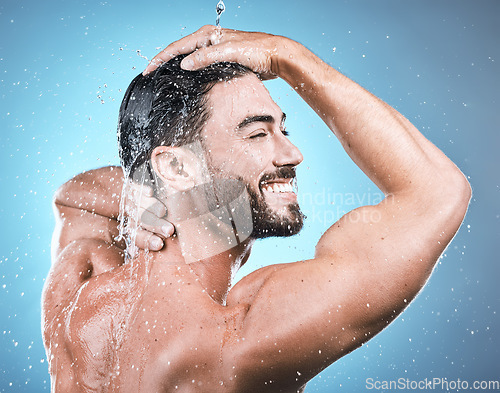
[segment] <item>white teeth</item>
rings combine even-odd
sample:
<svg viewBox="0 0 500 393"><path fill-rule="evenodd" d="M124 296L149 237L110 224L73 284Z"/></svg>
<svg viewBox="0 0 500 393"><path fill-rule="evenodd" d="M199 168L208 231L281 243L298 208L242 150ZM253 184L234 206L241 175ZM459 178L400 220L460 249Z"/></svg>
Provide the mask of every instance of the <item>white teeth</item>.
<svg viewBox="0 0 500 393"><path fill-rule="evenodd" d="M292 184L288 183L271 183L269 184L264 185L263 189L268 192L281 193L289 192L293 192Z"/></svg>

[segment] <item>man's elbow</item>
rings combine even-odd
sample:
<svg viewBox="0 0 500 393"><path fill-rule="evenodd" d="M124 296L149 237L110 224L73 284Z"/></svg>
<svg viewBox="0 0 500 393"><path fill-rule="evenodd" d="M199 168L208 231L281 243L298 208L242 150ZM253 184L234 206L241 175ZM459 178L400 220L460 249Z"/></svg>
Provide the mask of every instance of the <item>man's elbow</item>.
<svg viewBox="0 0 500 393"><path fill-rule="evenodd" d="M52 206L55 213L56 215L57 213L56 212L60 211L61 207L63 207L67 205L67 196L63 190L62 191L63 186L62 186L53 194L52 201Z"/></svg>
<svg viewBox="0 0 500 393"><path fill-rule="evenodd" d="M462 203L464 207L465 210L467 210L469 204L472 196L472 188L469 182L463 174L461 172L462 178L462 192L461 197L462 195Z"/></svg>
<svg viewBox="0 0 500 393"><path fill-rule="evenodd" d="M91 179L87 172L79 174L62 184L55 192L53 196L53 206L56 208L61 207L81 207L85 194L90 187L96 187L96 182Z"/></svg>
<svg viewBox="0 0 500 393"><path fill-rule="evenodd" d="M52 200L53 204L54 207L61 206L67 206L69 201L69 197L72 191L75 187L75 178L72 178L63 184L54 192Z"/></svg>
<svg viewBox="0 0 500 393"><path fill-rule="evenodd" d="M441 189L439 191L439 197L441 208L451 216L461 223L467 211L472 194L472 189L470 184L463 173L456 167L453 172L447 175Z"/></svg>
<svg viewBox="0 0 500 393"><path fill-rule="evenodd" d="M452 181L454 192L455 192L457 207L462 209L465 215L472 196L472 190L471 186L469 182L461 171L457 169L457 172L454 177Z"/></svg>

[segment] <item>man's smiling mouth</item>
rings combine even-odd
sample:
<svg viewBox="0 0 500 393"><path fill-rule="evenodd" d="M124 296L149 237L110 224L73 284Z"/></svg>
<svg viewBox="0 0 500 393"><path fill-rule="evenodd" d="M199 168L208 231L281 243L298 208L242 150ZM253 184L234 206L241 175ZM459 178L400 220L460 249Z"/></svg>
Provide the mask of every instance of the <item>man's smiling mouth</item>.
<svg viewBox="0 0 500 393"><path fill-rule="evenodd" d="M277 180L269 181L265 181L261 183L261 189L270 193L293 193L292 179L275 179Z"/></svg>

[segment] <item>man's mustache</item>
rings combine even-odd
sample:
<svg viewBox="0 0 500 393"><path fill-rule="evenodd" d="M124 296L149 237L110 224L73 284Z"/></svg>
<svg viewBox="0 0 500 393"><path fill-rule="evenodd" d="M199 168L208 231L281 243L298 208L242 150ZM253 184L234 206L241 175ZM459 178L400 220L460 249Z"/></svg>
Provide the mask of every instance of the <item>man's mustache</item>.
<svg viewBox="0 0 500 393"><path fill-rule="evenodd" d="M271 173L265 173L262 177L259 183L259 187L262 187L263 183L277 180L288 179L295 179L296 175L296 168L294 167L280 167L275 171Z"/></svg>

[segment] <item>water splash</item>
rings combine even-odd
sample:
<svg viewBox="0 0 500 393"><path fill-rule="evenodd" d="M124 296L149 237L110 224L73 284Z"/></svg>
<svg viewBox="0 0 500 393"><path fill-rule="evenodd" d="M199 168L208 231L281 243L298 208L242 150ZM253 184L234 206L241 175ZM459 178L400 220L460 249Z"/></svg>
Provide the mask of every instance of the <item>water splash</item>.
<svg viewBox="0 0 500 393"><path fill-rule="evenodd" d="M225 5L223 1L224 0L219 0L219 1L216 6L217 17L216 20L216 26L219 27L220 27L220 19L221 15L225 10Z"/></svg>
<svg viewBox="0 0 500 393"><path fill-rule="evenodd" d="M137 49L139 50L136 50L137 55L142 58L149 62L149 60L146 56L142 55L141 50Z"/></svg>
<svg viewBox="0 0 500 393"><path fill-rule="evenodd" d="M146 165L141 165L132 173L124 169L124 182L120 201L118 218L119 222L119 233L115 240L117 241L124 240L126 245L125 254L125 264L133 260L139 251L136 244L137 233L139 229L140 222L138 204L143 195L145 185L149 183L146 181L147 172ZM147 255L149 250L145 250ZM136 185L134 188L134 182Z"/></svg>

